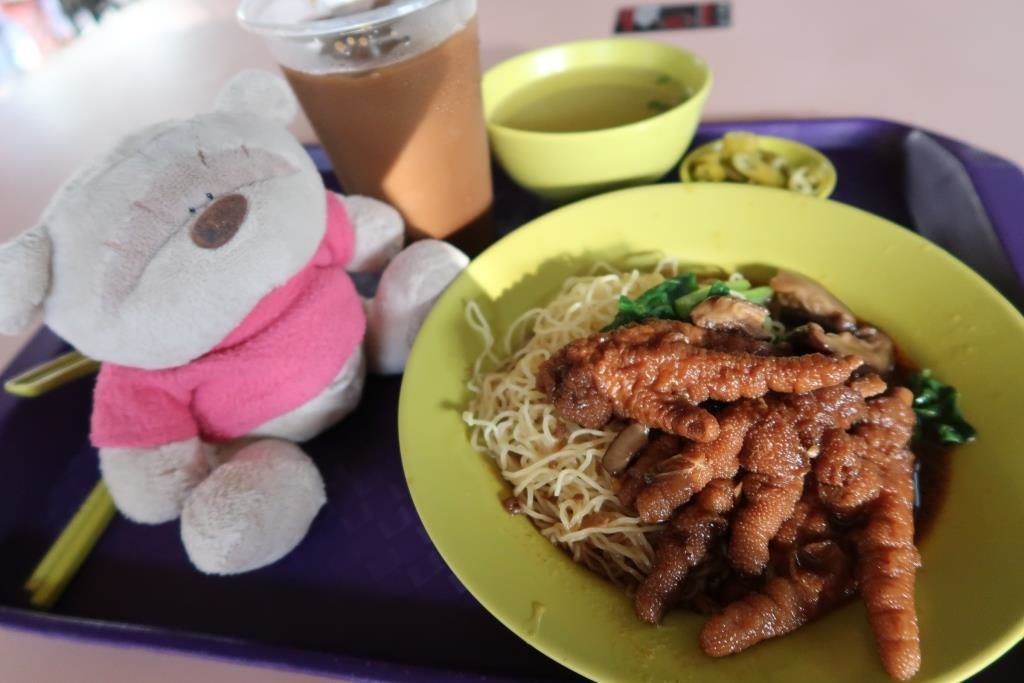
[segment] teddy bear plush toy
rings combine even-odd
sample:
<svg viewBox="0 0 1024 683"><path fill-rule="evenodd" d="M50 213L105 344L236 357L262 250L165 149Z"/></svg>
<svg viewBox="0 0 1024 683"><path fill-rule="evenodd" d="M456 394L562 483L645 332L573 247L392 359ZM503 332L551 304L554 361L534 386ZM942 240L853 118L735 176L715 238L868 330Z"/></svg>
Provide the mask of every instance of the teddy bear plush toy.
<svg viewBox="0 0 1024 683"><path fill-rule="evenodd" d="M326 192L314 163L286 128L298 107L284 80L263 71L242 72L222 90L213 112L151 126L121 141L109 154L71 177L53 198L38 224L0 248L0 332L13 333L26 326L41 309L46 324L84 354L103 363L95 386L91 433L103 477L120 512L137 523L159 524L180 518L181 537L191 562L204 573L231 574L257 569L284 556L302 540L326 497L317 467L298 445L340 420L358 405L366 371L401 372L414 336L434 300L469 261L465 255L447 243L425 239L402 250L404 226L397 211L374 199ZM381 271L376 297L362 301L348 272Z"/></svg>

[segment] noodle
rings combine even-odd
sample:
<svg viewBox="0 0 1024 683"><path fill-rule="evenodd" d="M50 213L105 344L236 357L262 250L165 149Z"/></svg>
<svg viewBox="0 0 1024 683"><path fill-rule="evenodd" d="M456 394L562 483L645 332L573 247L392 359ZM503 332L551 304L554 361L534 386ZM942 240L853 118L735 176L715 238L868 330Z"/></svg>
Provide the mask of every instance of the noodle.
<svg viewBox="0 0 1024 683"><path fill-rule="evenodd" d="M546 306L526 311L510 325L504 336L502 353L496 349L497 341L484 314L474 301L466 305L467 324L481 337L485 348L475 362L467 386L472 398L462 417L471 430L470 442L475 449L490 456L511 486L521 509L548 540L567 551L573 559L620 585L633 585L649 573L653 556L651 541L659 525L644 525L619 502L610 476L600 465L601 457L617 433L616 429L587 429L567 425L556 417L553 407L535 384L540 365L570 341L595 333L614 318L620 295L635 296L678 272L674 261L662 261L651 272L618 272L606 264L596 265L591 276L568 278L559 293Z"/></svg>

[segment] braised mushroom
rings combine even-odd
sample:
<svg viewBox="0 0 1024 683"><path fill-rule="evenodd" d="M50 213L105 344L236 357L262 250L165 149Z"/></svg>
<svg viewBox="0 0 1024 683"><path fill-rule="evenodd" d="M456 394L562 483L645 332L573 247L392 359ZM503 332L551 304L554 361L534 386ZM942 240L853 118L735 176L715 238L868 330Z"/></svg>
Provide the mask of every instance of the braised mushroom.
<svg viewBox="0 0 1024 683"><path fill-rule="evenodd" d="M829 333L816 323L810 323L795 329L789 337L796 344L815 350L841 356L853 355L861 358L866 365L883 374L890 371L894 364L894 347L890 337L873 327L863 327L853 332Z"/></svg>
<svg viewBox="0 0 1024 683"><path fill-rule="evenodd" d="M691 310L690 318L697 326L708 329L739 330L755 338L768 339L772 337L771 332L764 328L764 324L769 317L769 311L765 307L737 297L727 296L715 296L706 299Z"/></svg>
<svg viewBox="0 0 1024 683"><path fill-rule="evenodd" d="M503 500L503 508L511 515L523 514L524 510L522 503L516 495L510 495Z"/></svg>
<svg viewBox="0 0 1024 683"><path fill-rule="evenodd" d="M804 276L790 271L780 270L770 281L770 285L774 291L773 301L781 319L798 322L815 322L832 332L851 331L855 329L857 322L855 316L847 307L820 284Z"/></svg>
<svg viewBox="0 0 1024 683"><path fill-rule="evenodd" d="M605 469L612 475L617 475L626 469L632 459L649 442L649 428L641 423L633 422L617 435L606 451L602 462Z"/></svg>

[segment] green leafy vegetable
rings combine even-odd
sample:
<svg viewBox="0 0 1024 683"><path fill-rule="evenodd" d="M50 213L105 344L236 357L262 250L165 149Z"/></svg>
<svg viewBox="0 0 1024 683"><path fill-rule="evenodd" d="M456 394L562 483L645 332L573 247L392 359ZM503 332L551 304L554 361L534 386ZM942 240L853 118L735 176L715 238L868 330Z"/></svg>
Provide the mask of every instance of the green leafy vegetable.
<svg viewBox="0 0 1024 683"><path fill-rule="evenodd" d="M614 320L603 331L609 331L623 325L651 318L659 318L676 319L675 310L673 304L678 298L691 292L697 288L697 282L696 273L689 272L679 276L670 278L641 294L637 299L633 300L623 296L619 298L618 312Z"/></svg>
<svg viewBox="0 0 1024 683"><path fill-rule="evenodd" d="M724 282L720 281L715 281L711 285L707 295L708 297L721 296L728 296L732 290L732 288Z"/></svg>
<svg viewBox="0 0 1024 683"><path fill-rule="evenodd" d="M754 304L765 305L774 293L774 290L768 286L763 286L761 287L753 288L741 293L743 297Z"/></svg>
<svg viewBox="0 0 1024 683"><path fill-rule="evenodd" d="M710 286L705 286L675 300L674 303L674 313L673 318L682 320L686 320L694 307L707 298L710 290Z"/></svg>
<svg viewBox="0 0 1024 683"><path fill-rule="evenodd" d="M688 321L691 310L709 297L720 296L736 296L758 304L765 304L773 293L772 288L766 286L754 288L748 280L740 278L725 281L715 280L709 284L698 287L696 273L689 272L669 279L646 291L634 300L624 296L619 299L618 312L614 320L602 331L609 331L626 324L654 318Z"/></svg>
<svg viewBox="0 0 1024 683"><path fill-rule="evenodd" d="M959 406L959 392L953 387L935 378L930 370L925 369L910 376L909 387L914 392L914 409L918 419L917 431L919 436L926 436L946 444L962 444L974 440L977 431L962 417Z"/></svg>
<svg viewBox="0 0 1024 683"><path fill-rule="evenodd" d="M710 285L703 286L675 301L674 306L677 319L687 320L692 309L709 297L732 295L745 299L754 303L763 304L768 300L773 292L771 288L766 286L751 289L751 284L746 279L740 280L725 281L717 280Z"/></svg>
<svg viewBox="0 0 1024 683"><path fill-rule="evenodd" d="M745 292L751 288L751 283L744 278L732 278L725 282L731 291Z"/></svg>

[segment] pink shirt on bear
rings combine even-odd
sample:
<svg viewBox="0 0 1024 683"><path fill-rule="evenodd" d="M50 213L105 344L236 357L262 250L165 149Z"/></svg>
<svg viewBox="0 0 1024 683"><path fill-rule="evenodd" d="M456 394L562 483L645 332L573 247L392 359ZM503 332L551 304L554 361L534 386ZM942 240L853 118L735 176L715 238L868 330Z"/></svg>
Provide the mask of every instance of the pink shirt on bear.
<svg viewBox="0 0 1024 683"><path fill-rule="evenodd" d="M147 448L198 436L206 441L217 442L244 436L265 422L298 407L318 395L340 371L363 338L366 322L361 301L344 267L353 255L354 236L351 222L339 197L327 192L327 227L323 240L307 267L264 297L238 327L208 353L181 367L159 370L146 370L103 363L95 388L90 441L97 447Z"/></svg>

